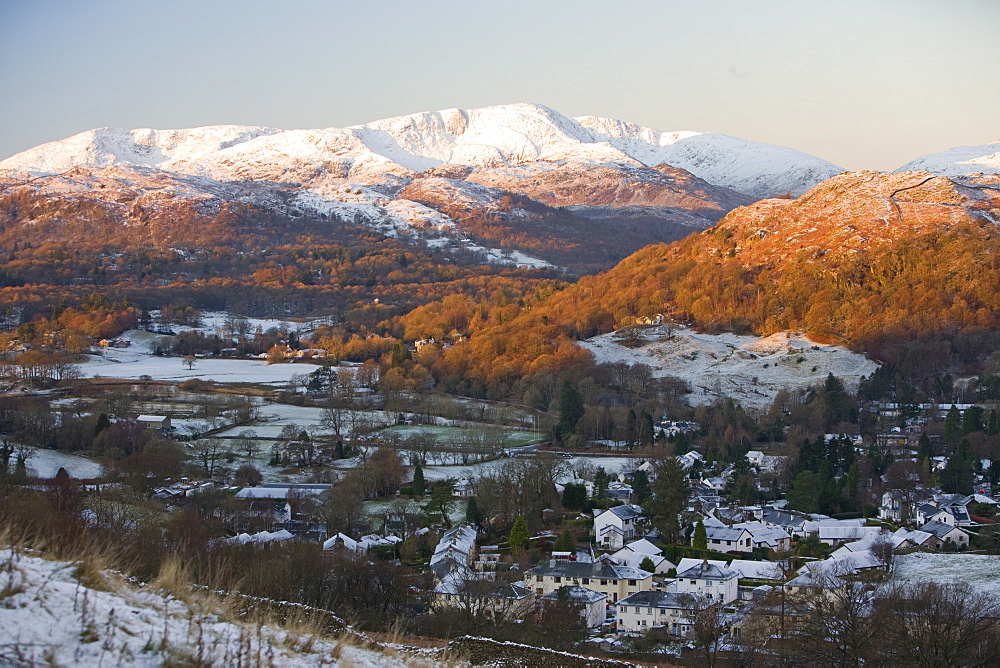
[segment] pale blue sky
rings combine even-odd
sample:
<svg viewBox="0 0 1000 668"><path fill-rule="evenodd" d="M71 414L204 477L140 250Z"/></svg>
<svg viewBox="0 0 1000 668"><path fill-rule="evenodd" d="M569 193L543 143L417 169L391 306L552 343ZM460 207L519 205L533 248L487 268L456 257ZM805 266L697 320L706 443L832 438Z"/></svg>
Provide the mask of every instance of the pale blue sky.
<svg viewBox="0 0 1000 668"><path fill-rule="evenodd" d="M851 169L891 169L930 151L1000 140L1000 0L739 1L458 1L156 0L0 0L0 158L98 126L173 128L229 123L295 128L344 126L417 111L535 101L568 115L605 115L665 130L713 131L798 148Z"/></svg>

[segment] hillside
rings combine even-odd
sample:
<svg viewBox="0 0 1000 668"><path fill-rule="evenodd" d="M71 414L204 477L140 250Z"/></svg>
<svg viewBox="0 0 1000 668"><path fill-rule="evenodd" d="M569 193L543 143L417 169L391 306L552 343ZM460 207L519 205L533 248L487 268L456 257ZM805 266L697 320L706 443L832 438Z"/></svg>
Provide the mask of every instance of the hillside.
<svg viewBox="0 0 1000 668"><path fill-rule="evenodd" d="M610 331L641 316L663 313L707 331L736 331L764 336L785 330L803 331L826 340L838 340L885 361L903 361L911 353L929 365L982 363L983 347L955 345L956 337L987 335L1000 327L1000 239L996 226L1000 216L1000 177L935 177L926 173L885 174L864 172L843 174L826 181L796 200L765 200L733 211L713 228L673 244L648 246L601 275L586 277L514 321L485 328L468 343L448 352L441 366L447 372L500 380L537 367L533 360L565 349L568 340L579 340ZM503 366L493 363L496 354L504 355ZM524 364L508 363L512 356ZM576 358L563 352L564 361Z"/></svg>
<svg viewBox="0 0 1000 668"><path fill-rule="evenodd" d="M687 132L666 133L610 119L571 119L540 105L520 104L476 109L419 113L346 128L294 130L226 125L180 130L100 128L41 145L0 162L0 231L9 239L25 237L27 225L37 243L86 244L96 239L114 239L129 248L148 244L186 249L244 241L251 247L268 247L301 227L318 240L338 242L341 231L321 222L331 220L428 247L483 254L482 261L529 267L559 267L572 275L599 272L649 243L669 242L710 226L732 209L767 194L802 191L839 168L797 151L718 135ZM253 211L253 222L243 226L229 213Z"/></svg>
<svg viewBox="0 0 1000 668"><path fill-rule="evenodd" d="M896 172L915 171L925 171L941 176L954 176L974 173L995 174L1000 173L1000 140L992 143L983 145L956 147L940 152L921 156L900 167Z"/></svg>
<svg viewBox="0 0 1000 668"><path fill-rule="evenodd" d="M78 563L52 561L6 548L2 572L3 586L0 610L0 664L21 666L50 665L121 665L144 666L185 665L297 666L346 665L361 667L440 665L440 653L394 645L391 649L366 642L350 633L342 633L339 639L320 633L321 625L241 621L233 609L226 610L221 597L189 595L182 599L151 587L136 587L114 573L94 573Z"/></svg>

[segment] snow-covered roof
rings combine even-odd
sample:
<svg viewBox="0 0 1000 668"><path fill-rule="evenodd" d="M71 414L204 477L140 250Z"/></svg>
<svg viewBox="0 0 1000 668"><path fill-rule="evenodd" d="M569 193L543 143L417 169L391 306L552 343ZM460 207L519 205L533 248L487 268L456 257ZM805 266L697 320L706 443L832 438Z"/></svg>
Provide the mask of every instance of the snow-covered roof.
<svg viewBox="0 0 1000 668"><path fill-rule="evenodd" d="M304 495L318 495L331 488L331 485L315 484L291 485L293 484L266 484L255 487L246 487L237 492L236 497L241 498L274 499L285 499L289 496L289 492L294 489L298 493Z"/></svg>
<svg viewBox="0 0 1000 668"><path fill-rule="evenodd" d="M294 537L291 533L284 529L274 532L263 531L253 534L242 533L229 539L229 543L240 544L254 543L259 544L282 541L290 539Z"/></svg>
<svg viewBox="0 0 1000 668"><path fill-rule="evenodd" d="M619 552L626 551L647 555L659 555L664 552L654 544L646 539L642 538L631 542L624 546Z"/></svg>
<svg viewBox="0 0 1000 668"><path fill-rule="evenodd" d="M432 566L439 562L449 559L461 561L466 561L474 549L477 532L467 524L461 524L443 534L430 560Z"/></svg>
<svg viewBox="0 0 1000 668"><path fill-rule="evenodd" d="M704 561L684 571L678 570L678 578L691 579L729 580L738 577L737 573L723 566L719 566L713 563Z"/></svg>
<svg viewBox="0 0 1000 668"><path fill-rule="evenodd" d="M740 578L768 580L780 580L784 579L784 570L779 563L767 561L756 561L735 559L728 566L729 569L738 573Z"/></svg>
<svg viewBox="0 0 1000 668"><path fill-rule="evenodd" d="M567 586L551 592L541 597L544 600L568 600L570 601L591 604L607 599L607 594L598 592L581 586Z"/></svg>

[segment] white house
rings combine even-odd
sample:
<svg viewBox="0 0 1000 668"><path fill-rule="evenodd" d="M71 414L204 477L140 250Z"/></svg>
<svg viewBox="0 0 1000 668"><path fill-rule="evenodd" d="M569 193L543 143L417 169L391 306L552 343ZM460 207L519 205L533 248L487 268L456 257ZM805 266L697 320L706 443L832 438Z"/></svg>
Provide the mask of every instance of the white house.
<svg viewBox="0 0 1000 668"><path fill-rule="evenodd" d="M541 596L543 614L548 606L557 605L561 603L567 603L580 607L580 613L589 628L595 628L601 626L605 619L607 602L608 597L606 593L598 592L591 589L579 586L567 586Z"/></svg>
<svg viewBox="0 0 1000 668"><path fill-rule="evenodd" d="M534 587L536 594L540 597L569 585L581 586L607 595L612 603L638 591L653 589L653 573L632 567L619 565L608 559L601 559L593 563L585 563L552 559L525 572L525 579L527 586Z"/></svg>
<svg viewBox="0 0 1000 668"><path fill-rule="evenodd" d="M936 521L932 521L920 527L920 531L931 534L940 542L935 546L939 548L950 542L959 547L968 547L969 543L969 534L958 527Z"/></svg>
<svg viewBox="0 0 1000 668"><path fill-rule="evenodd" d="M690 636L693 625L693 612L699 601L690 594L665 591L642 591L631 595L615 604L619 631L637 632L642 633L656 627L665 629L668 633L682 638Z"/></svg>
<svg viewBox="0 0 1000 668"><path fill-rule="evenodd" d="M721 552L737 551L742 552L749 552L753 551L752 542L752 536L749 530L741 528L710 526L705 526L708 549ZM695 537L692 533L692 542Z"/></svg>
<svg viewBox="0 0 1000 668"><path fill-rule="evenodd" d="M610 509L601 511L595 510L594 530L597 543L606 549L619 549L624 546L625 542L635 538L637 534L636 527L643 514L642 510L639 506L627 505L622 505Z"/></svg>
<svg viewBox="0 0 1000 668"><path fill-rule="evenodd" d="M673 585L678 593L685 593L704 599L709 602L728 603L738 598L738 572L705 561L679 573Z"/></svg>

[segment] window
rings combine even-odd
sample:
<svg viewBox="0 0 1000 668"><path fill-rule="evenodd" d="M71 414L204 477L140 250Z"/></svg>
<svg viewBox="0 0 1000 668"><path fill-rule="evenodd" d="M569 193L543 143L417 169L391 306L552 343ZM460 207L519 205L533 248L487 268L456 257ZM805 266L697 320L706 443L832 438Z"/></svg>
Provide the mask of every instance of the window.
<svg viewBox="0 0 1000 668"><path fill-rule="evenodd" d="M712 587L713 585L713 581L709 580L706 581L706 586L708 587Z"/></svg>
<svg viewBox="0 0 1000 668"><path fill-rule="evenodd" d="M697 585L697 580L691 580L690 583L692 585Z"/></svg>
<svg viewBox="0 0 1000 668"><path fill-rule="evenodd" d="M590 583L590 579L588 578L582 578L582 584L585 585L589 584Z"/></svg>
<svg viewBox="0 0 1000 668"><path fill-rule="evenodd" d="M557 583L561 583L561 577L559 576L555 576L554 578L554 582Z"/></svg>
<svg viewBox="0 0 1000 668"><path fill-rule="evenodd" d="M536 575L536 582L540 582L539 583L543 582L543 576L539 575Z"/></svg>
<svg viewBox="0 0 1000 668"><path fill-rule="evenodd" d="M622 609L622 613L628 613L628 608L627 606L623 606Z"/></svg>
<svg viewBox="0 0 1000 668"><path fill-rule="evenodd" d="M629 579L628 582L629 585L632 586L636 585L636 580Z"/></svg>
<svg viewBox="0 0 1000 668"><path fill-rule="evenodd" d="M645 619L644 619L640 621L641 625L641 626L645 627L647 624Z"/></svg>
<svg viewBox="0 0 1000 668"><path fill-rule="evenodd" d="M607 580L605 579L601 579L600 583L602 584L600 585L606 586L607 584Z"/></svg>

